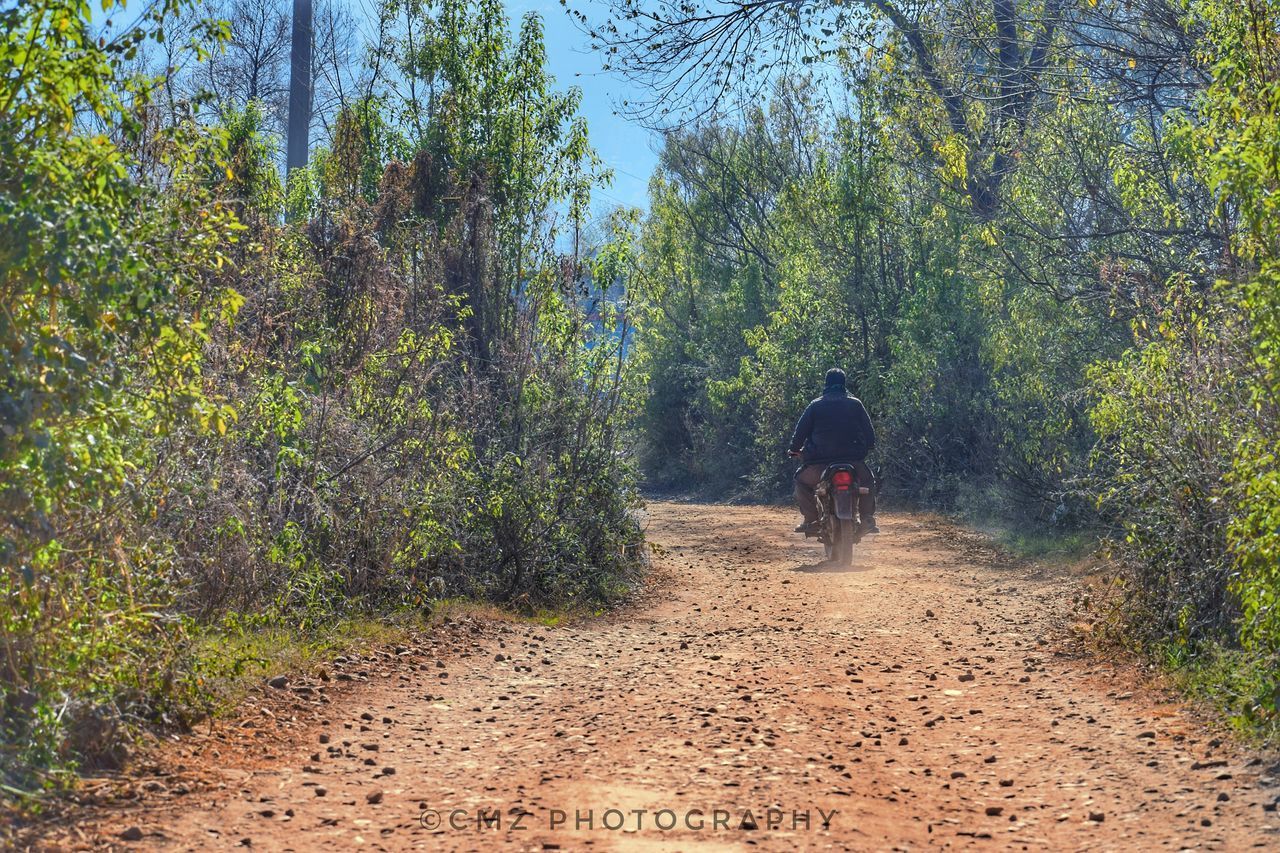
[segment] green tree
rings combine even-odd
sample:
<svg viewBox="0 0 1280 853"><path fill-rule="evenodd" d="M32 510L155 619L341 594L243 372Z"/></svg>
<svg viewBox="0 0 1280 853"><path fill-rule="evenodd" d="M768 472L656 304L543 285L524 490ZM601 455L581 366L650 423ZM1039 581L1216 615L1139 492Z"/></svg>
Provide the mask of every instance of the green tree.
<svg viewBox="0 0 1280 853"><path fill-rule="evenodd" d="M145 483L153 457L143 442L192 422L223 430L226 415L204 395L200 375L202 341L221 304L219 291L206 286L205 272L221 265L236 225L232 212L203 189L201 168L209 161L226 162L216 140L189 121L155 133L146 120L156 81L128 74L127 64L146 40L163 38L161 25L176 3L152 8L143 24L104 44L92 34L88 4L73 0L50 0L7 8L0 18L0 289L0 561L6 566L0 585L0 702L5 708L4 756L38 753L57 744L57 732L84 719L83 707L54 706L69 689L92 702L112 698L117 680L139 685L165 676L163 660L137 665L147 647L172 630L149 610L167 596L162 584L131 580L116 562L155 559L145 542L112 545L147 498ZM142 175L133 153L144 139L164 172Z"/></svg>

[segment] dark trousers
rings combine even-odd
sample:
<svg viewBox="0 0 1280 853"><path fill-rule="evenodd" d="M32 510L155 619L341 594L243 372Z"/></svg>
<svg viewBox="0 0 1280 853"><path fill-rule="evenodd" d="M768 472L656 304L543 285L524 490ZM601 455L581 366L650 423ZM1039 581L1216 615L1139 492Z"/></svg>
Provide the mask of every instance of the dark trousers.
<svg viewBox="0 0 1280 853"><path fill-rule="evenodd" d="M826 463L805 465L797 471L794 478L794 497L806 523L811 523L817 520L820 514L820 508L814 491L820 482L823 471L828 467ZM849 463L856 469L857 486L866 486L870 491L866 494L859 494L859 514L864 523L874 516L876 505L874 490L874 479L871 471L864 461L854 461Z"/></svg>

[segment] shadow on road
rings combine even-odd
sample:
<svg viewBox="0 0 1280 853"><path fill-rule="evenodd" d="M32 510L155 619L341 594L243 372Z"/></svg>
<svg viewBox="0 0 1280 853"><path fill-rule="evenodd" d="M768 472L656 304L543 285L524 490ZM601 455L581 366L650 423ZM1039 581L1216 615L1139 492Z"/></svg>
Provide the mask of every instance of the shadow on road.
<svg viewBox="0 0 1280 853"><path fill-rule="evenodd" d="M871 570L871 566L854 565L846 566L840 566L828 561L822 561L817 563L801 565L794 568L790 571L805 573L858 573Z"/></svg>

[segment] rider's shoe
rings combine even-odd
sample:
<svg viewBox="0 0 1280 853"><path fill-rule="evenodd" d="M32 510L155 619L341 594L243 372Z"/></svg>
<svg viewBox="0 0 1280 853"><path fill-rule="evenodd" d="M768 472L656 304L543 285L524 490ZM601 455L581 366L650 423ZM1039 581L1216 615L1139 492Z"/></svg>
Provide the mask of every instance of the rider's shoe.
<svg viewBox="0 0 1280 853"><path fill-rule="evenodd" d="M861 523L861 533L865 535L870 534L877 534L881 532L875 521L874 517L870 517Z"/></svg>
<svg viewBox="0 0 1280 853"><path fill-rule="evenodd" d="M814 521L812 522L805 522L799 525L795 528L795 532L808 535L820 533L820 526L818 521Z"/></svg>

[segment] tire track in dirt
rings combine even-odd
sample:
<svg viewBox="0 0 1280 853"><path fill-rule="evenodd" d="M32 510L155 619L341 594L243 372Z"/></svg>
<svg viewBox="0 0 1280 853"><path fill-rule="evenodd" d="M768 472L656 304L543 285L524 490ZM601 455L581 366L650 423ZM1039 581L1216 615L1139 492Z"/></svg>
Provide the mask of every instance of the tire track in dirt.
<svg viewBox="0 0 1280 853"><path fill-rule="evenodd" d="M1048 632L1051 617L1062 612L1074 582L1000 560L975 537L931 517L885 514L881 534L860 545L850 570L825 571L817 547L789 533L794 514L781 509L659 503L648 508L649 538L660 546L658 595L622 613L559 628L501 624L462 638L461 651L403 655L387 674L334 699L318 720L255 761L182 753L204 778L191 794L144 797L141 804L88 814L74 830L51 834L50 843L166 849L491 849L500 843L515 849L900 849L934 846L1028 849L1275 848L1279 841L1275 783L1264 763L1206 734L1183 706L1135 685L1131 675L1109 663L1062 654Z"/></svg>

